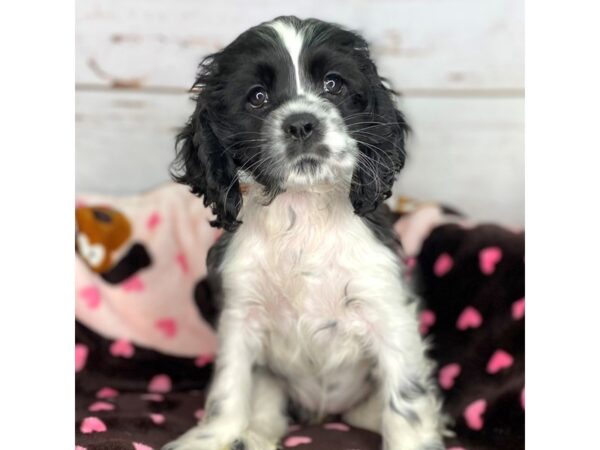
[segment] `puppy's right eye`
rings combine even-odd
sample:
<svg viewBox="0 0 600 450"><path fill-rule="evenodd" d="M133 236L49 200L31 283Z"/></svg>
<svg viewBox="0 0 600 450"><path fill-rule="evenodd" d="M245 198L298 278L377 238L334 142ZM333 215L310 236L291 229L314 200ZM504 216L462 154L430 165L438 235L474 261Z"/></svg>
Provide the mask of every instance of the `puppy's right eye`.
<svg viewBox="0 0 600 450"><path fill-rule="evenodd" d="M261 86L255 86L248 92L247 100L251 107L256 109L261 107L268 103L269 99L268 94L265 88Z"/></svg>

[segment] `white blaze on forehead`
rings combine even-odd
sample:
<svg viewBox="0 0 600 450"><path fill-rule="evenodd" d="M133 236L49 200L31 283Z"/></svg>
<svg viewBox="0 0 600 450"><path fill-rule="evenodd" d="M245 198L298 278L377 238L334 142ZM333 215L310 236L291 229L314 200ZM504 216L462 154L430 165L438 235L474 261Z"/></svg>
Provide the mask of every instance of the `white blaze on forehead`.
<svg viewBox="0 0 600 450"><path fill-rule="evenodd" d="M298 95L304 93L304 90L301 85L299 69L300 59L300 55L303 44L303 40L304 36L302 32L298 30L292 25L282 21L277 21L270 24L271 27L277 32L282 43L290 55L294 67L294 71Z"/></svg>

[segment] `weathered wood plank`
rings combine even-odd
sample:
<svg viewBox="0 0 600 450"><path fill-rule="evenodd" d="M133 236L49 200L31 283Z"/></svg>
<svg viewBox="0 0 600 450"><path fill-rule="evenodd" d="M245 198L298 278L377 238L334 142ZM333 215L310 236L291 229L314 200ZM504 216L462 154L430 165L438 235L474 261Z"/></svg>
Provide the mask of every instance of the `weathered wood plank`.
<svg viewBox="0 0 600 450"><path fill-rule="evenodd" d="M473 217L510 224L522 224L524 215L523 150L523 100L502 98L482 99L443 98L439 99L407 97L401 103L414 130L409 145L409 161L396 187L395 192L426 199L442 200L460 208ZM132 193L147 189L168 179L167 168L174 154L173 144L176 131L185 121L193 106L186 95L111 91L107 92L77 92L76 99L76 169L77 190L107 193Z"/></svg>
<svg viewBox="0 0 600 450"><path fill-rule="evenodd" d="M521 0L297 0L292 4L276 0L238 0L211 2L192 0L77 0L76 56L76 80L78 84L122 85L136 87L188 88L192 82L197 64L203 55L213 52L229 42L242 31L258 23L292 11L302 17L314 16L340 23L363 32L370 41L382 74L390 78L394 86L404 91L478 89L521 90L523 86L523 5Z"/></svg>

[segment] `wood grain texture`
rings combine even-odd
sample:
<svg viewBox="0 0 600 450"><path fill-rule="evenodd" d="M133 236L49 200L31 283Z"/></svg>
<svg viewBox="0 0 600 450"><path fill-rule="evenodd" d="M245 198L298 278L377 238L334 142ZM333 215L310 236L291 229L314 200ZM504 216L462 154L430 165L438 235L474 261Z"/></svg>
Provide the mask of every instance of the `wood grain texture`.
<svg viewBox="0 0 600 450"><path fill-rule="evenodd" d="M76 14L76 82L81 86L125 86L133 88L185 89L190 86L198 63L203 56L219 49L247 28L280 15L293 13L302 17L314 16L343 24L362 32L370 42L382 75L388 77L396 88L408 93L450 91L494 90L510 94L519 93L523 90L523 0L296 0L289 2L278 0L239 0L217 1L180 0L78 0Z"/></svg>
<svg viewBox="0 0 600 450"><path fill-rule="evenodd" d="M524 219L523 194L523 100L519 98L424 98L406 97L400 102L414 130L409 143L409 160L395 188L395 192L424 199L441 200L457 207L477 219L491 220L510 225L522 225ZM130 91L78 91L76 97L76 170L77 190L116 194L136 193L168 180L167 168L174 154L174 137L179 127L183 125L193 106L186 94L153 94Z"/></svg>

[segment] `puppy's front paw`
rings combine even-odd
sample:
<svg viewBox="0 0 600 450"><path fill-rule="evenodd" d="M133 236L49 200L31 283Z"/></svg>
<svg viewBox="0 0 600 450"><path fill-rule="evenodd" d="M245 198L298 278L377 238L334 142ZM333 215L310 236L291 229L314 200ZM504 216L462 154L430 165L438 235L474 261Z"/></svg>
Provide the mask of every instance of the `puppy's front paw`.
<svg viewBox="0 0 600 450"><path fill-rule="evenodd" d="M162 450L277 450L277 442L271 442L259 435L251 431L244 432L239 437L233 438L226 436L227 433L215 434L217 430L212 430L208 427L200 425L192 429L178 439L163 446Z"/></svg>
<svg viewBox="0 0 600 450"><path fill-rule="evenodd" d="M400 447L393 445L389 443L384 443L381 450L394 450L397 448L400 450L406 450L404 449L413 450L445 450L446 448L442 442L437 440L433 440L426 443L403 442Z"/></svg>
<svg viewBox="0 0 600 450"><path fill-rule="evenodd" d="M440 442L436 441L437 442L431 442L421 447L420 450L445 450L446 447L445 447L441 441Z"/></svg>
<svg viewBox="0 0 600 450"><path fill-rule="evenodd" d="M162 450L228 450L228 438L222 431L206 425L200 424L187 432L174 441L168 443L162 447Z"/></svg>

